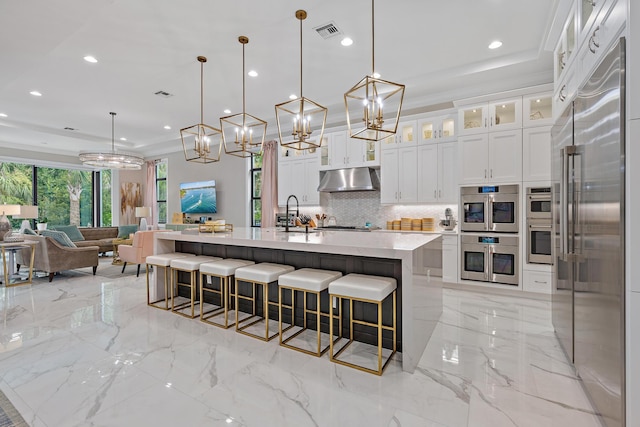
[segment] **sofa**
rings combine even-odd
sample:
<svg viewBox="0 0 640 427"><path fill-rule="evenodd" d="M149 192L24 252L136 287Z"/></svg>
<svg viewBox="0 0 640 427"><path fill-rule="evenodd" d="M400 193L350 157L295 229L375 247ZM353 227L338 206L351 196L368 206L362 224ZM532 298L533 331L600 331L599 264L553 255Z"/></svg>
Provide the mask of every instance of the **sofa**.
<svg viewBox="0 0 640 427"><path fill-rule="evenodd" d="M62 231L66 233L77 247L98 246L100 254L113 251L113 242L120 235L124 238L128 238L129 234L133 233L138 230L136 225L131 226L109 227L87 227L65 226L55 226L50 228L53 230ZM82 235L82 239L79 239L78 232Z"/></svg>
<svg viewBox="0 0 640 427"><path fill-rule="evenodd" d="M87 267L93 267L93 273L95 276L98 263L98 255L100 246L68 247L62 245L52 238L36 235L24 235L25 240L36 241L39 243L35 247L34 270L43 271L49 274L49 282L51 282L55 274L61 271ZM29 265L31 254L31 248L20 250L16 255L16 261L19 269L21 265Z"/></svg>

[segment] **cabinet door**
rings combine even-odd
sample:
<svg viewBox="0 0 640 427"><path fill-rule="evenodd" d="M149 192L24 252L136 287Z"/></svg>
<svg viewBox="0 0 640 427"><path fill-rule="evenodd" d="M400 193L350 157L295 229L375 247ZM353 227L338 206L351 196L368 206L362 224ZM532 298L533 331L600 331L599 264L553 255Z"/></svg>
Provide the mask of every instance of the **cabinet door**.
<svg viewBox="0 0 640 427"><path fill-rule="evenodd" d="M488 133L469 136L459 138L460 157L459 165L460 173L459 184L469 184L482 183L486 181L488 176Z"/></svg>
<svg viewBox="0 0 640 427"><path fill-rule="evenodd" d="M364 155L365 147L368 141L357 139L347 138L345 142L346 164L347 167L356 167L364 165Z"/></svg>
<svg viewBox="0 0 640 427"><path fill-rule="evenodd" d="M332 135L328 133L324 133L321 146L319 149L320 153L319 158L319 166L321 170L326 170L331 168L331 162L332 148L331 143Z"/></svg>
<svg viewBox="0 0 640 427"><path fill-rule="evenodd" d="M278 163L278 206L285 206L287 197L292 193L292 161L282 161Z"/></svg>
<svg viewBox="0 0 640 427"><path fill-rule="evenodd" d="M438 144L438 202L457 203L458 197L458 178L457 165L458 161L457 152L457 143L453 142Z"/></svg>
<svg viewBox="0 0 640 427"><path fill-rule="evenodd" d="M417 121L410 121L399 123L396 136L396 141L399 146L404 146L411 145L415 146L417 142Z"/></svg>
<svg viewBox="0 0 640 427"><path fill-rule="evenodd" d="M528 127L552 125L553 123L553 118L552 105L553 95L549 93L540 94L523 97L523 127Z"/></svg>
<svg viewBox="0 0 640 427"><path fill-rule="evenodd" d="M380 171L381 189L380 193L381 203L384 204L396 203L398 199L398 150L385 150L381 152L381 167Z"/></svg>
<svg viewBox="0 0 640 427"><path fill-rule="evenodd" d="M473 106L463 107L459 110L459 116L458 120L459 128L459 135L465 135L486 132L489 126L488 121L488 104L481 104Z"/></svg>
<svg viewBox="0 0 640 427"><path fill-rule="evenodd" d="M522 98L515 98L501 101L493 102L489 104L489 128L491 132L513 129L517 129L522 127Z"/></svg>
<svg viewBox="0 0 640 427"><path fill-rule="evenodd" d="M438 199L438 184L439 166L438 145L433 144L423 145L418 147L418 195L417 200L420 202L436 202Z"/></svg>
<svg viewBox="0 0 640 427"><path fill-rule="evenodd" d="M417 156L417 147L403 147L398 150L398 181L398 201L401 203L413 203L417 202L417 194L418 190L417 179L417 167L418 163Z"/></svg>
<svg viewBox="0 0 640 427"><path fill-rule="evenodd" d="M391 135L387 137L380 141L380 149L382 150L395 149L397 148L397 142L398 136L397 134L395 135Z"/></svg>
<svg viewBox="0 0 640 427"><path fill-rule="evenodd" d="M442 281L450 283L458 283L458 253L457 236L454 244L445 244L443 239L442 252Z"/></svg>
<svg viewBox="0 0 640 427"><path fill-rule="evenodd" d="M443 142L457 139L457 120L458 118L456 114L450 114L440 117L440 127L438 137L438 142Z"/></svg>
<svg viewBox="0 0 640 427"><path fill-rule="evenodd" d="M316 158L305 159L305 181L304 179L305 187L304 196L306 205L319 205L320 201L320 194L317 190L319 183L319 164Z"/></svg>
<svg viewBox="0 0 640 427"><path fill-rule="evenodd" d="M523 181L543 181L551 179L551 169L550 165L551 149L551 138L550 133L551 129L550 125L545 127L529 128L523 130Z"/></svg>
<svg viewBox="0 0 640 427"><path fill-rule="evenodd" d="M376 166L380 166L380 143L377 141L364 141L362 156L363 162L363 166L373 167Z"/></svg>
<svg viewBox="0 0 640 427"><path fill-rule="evenodd" d="M330 160L331 168L334 169L345 167L347 163L347 133L344 131L333 133L330 143Z"/></svg>
<svg viewBox="0 0 640 427"><path fill-rule="evenodd" d="M489 173L488 178L489 182L513 182L522 180L522 130L499 132L489 134Z"/></svg>
<svg viewBox="0 0 640 427"><path fill-rule="evenodd" d="M418 122L418 143L433 143L437 142L439 132L441 124L441 117L429 117Z"/></svg>

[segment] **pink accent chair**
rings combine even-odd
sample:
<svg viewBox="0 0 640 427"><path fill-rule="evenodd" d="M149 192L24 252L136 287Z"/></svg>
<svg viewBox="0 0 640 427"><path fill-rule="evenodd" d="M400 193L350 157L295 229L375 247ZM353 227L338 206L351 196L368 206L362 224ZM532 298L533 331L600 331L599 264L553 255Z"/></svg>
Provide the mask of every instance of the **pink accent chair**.
<svg viewBox="0 0 640 427"><path fill-rule="evenodd" d="M118 254L123 263L122 273L124 273L127 263L137 264L137 277L139 277L140 265L146 262L147 256L153 255L154 247L154 233L161 231L159 230L152 230L148 231L137 231L134 235L132 245L118 245Z"/></svg>

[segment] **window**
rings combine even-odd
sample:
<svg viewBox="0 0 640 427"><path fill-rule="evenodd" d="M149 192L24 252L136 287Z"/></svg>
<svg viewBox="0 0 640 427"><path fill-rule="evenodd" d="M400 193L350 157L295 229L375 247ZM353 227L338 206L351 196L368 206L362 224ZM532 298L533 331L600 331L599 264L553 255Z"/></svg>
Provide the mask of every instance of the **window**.
<svg viewBox="0 0 640 427"><path fill-rule="evenodd" d="M262 214L261 207L262 174L262 155L252 155L251 168L250 172L251 174L251 197L250 201L251 209L251 227L261 227L261 218Z"/></svg>
<svg viewBox="0 0 640 427"><path fill-rule="evenodd" d="M0 203L9 204L28 205L32 205L33 195L33 170L32 166L28 165L13 163L0 162ZM18 219L10 218L12 228L19 228L23 219Z"/></svg>
<svg viewBox="0 0 640 427"><path fill-rule="evenodd" d="M156 198L158 217L158 224L167 224L167 164L166 160L161 160L156 163Z"/></svg>
<svg viewBox="0 0 640 427"><path fill-rule="evenodd" d="M99 196L100 203L99 208L99 216L96 223L104 227L112 225L112 175L111 170L102 170L96 174L100 177Z"/></svg>
<svg viewBox="0 0 640 427"><path fill-rule="evenodd" d="M92 223L93 211L93 172L81 170L52 168L48 167L36 167L35 171L37 195L37 202L40 217L47 217L49 224L54 225L72 225L85 226Z"/></svg>

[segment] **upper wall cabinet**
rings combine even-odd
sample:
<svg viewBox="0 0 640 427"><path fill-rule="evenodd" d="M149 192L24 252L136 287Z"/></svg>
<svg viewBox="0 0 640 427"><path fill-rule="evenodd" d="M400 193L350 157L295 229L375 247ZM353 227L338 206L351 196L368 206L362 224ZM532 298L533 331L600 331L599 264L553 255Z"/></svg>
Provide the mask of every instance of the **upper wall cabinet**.
<svg viewBox="0 0 640 427"><path fill-rule="evenodd" d="M553 108L552 95L548 93L529 95L523 97L523 128L531 127L544 126L553 124L553 116L552 112Z"/></svg>
<svg viewBox="0 0 640 427"><path fill-rule="evenodd" d="M563 28L560 39L557 44L554 53L554 73L556 81L562 77L569 64L572 59L577 46L576 44L577 38L577 25L575 15L575 8L572 8L568 18Z"/></svg>
<svg viewBox="0 0 640 427"><path fill-rule="evenodd" d="M326 134L322 145L320 149L320 170L336 169L356 167L375 167L380 165L379 150L380 144L375 141L367 141L353 138L349 138L346 131L339 131Z"/></svg>
<svg viewBox="0 0 640 427"><path fill-rule="evenodd" d="M399 123L396 134L388 137L380 141L382 150L398 148L405 146L416 146L417 140L417 121L413 120Z"/></svg>
<svg viewBox="0 0 640 427"><path fill-rule="evenodd" d="M459 108L459 131L460 135L467 135L505 130L518 129L522 127L522 97L497 101L482 104Z"/></svg>
<svg viewBox="0 0 640 427"><path fill-rule="evenodd" d="M419 143L433 143L453 141L457 138L457 114L455 113L444 115L439 115L419 120L417 126Z"/></svg>

